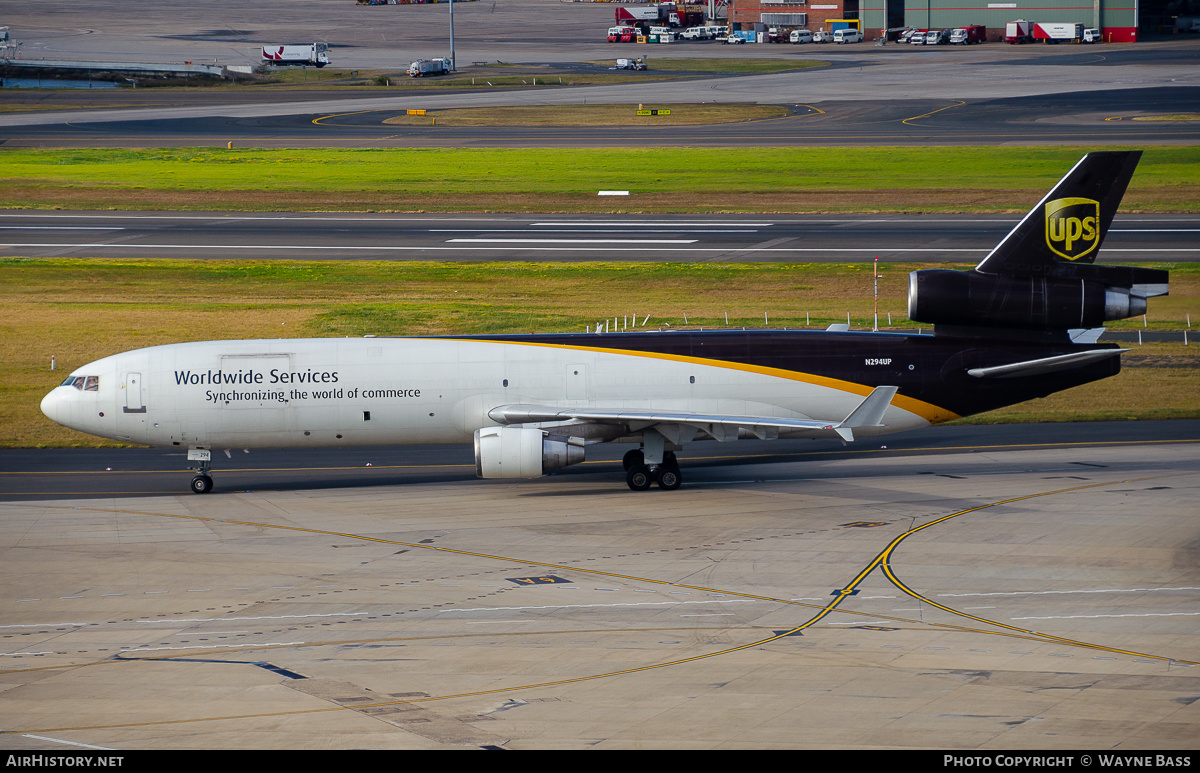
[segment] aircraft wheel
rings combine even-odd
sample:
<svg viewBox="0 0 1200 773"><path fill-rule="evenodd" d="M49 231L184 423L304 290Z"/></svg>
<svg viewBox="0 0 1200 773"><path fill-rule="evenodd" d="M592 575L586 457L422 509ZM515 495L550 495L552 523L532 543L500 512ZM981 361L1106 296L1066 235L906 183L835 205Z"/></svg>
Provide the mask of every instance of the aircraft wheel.
<svg viewBox="0 0 1200 773"><path fill-rule="evenodd" d="M678 489L681 484L681 474L677 465L663 465L657 472L657 481L660 488L664 490L673 490Z"/></svg>
<svg viewBox="0 0 1200 773"><path fill-rule="evenodd" d="M627 473L627 483L630 489L636 491L644 491L649 489L653 481L653 477L648 468L644 465L638 465L629 469Z"/></svg>
<svg viewBox="0 0 1200 773"><path fill-rule="evenodd" d="M626 472L637 466L644 464L644 452L638 449L634 449L626 453L623 458L623 466Z"/></svg>
<svg viewBox="0 0 1200 773"><path fill-rule="evenodd" d="M193 493L200 494L208 493L213 488L213 481L211 477L207 475L196 475L191 482L191 489Z"/></svg>

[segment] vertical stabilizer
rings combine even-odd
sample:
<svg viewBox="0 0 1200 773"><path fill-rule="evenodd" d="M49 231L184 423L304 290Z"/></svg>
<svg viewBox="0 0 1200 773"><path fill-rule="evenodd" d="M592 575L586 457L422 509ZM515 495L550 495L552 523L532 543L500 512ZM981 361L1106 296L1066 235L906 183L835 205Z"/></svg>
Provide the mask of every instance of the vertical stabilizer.
<svg viewBox="0 0 1200 773"><path fill-rule="evenodd" d="M1064 263L1089 264L1094 261L1140 158L1142 151L1102 151L1086 154L989 254L974 270L982 273L1018 277L1047 276L1053 274L1055 266Z"/></svg>

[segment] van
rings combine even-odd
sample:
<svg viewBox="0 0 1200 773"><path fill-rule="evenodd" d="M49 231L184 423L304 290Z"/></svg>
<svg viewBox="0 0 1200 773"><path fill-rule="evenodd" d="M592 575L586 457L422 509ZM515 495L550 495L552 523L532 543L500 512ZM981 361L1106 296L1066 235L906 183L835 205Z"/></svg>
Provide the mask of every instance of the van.
<svg viewBox="0 0 1200 773"><path fill-rule="evenodd" d="M862 42L864 38L862 32L856 29L848 28L835 31L833 35L833 43L855 43Z"/></svg>
<svg viewBox="0 0 1200 773"><path fill-rule="evenodd" d="M813 40L813 35L811 31L807 30L794 30L790 33L789 42L794 44L811 43Z"/></svg>
<svg viewBox="0 0 1200 773"><path fill-rule="evenodd" d="M826 30L817 30L813 35L813 43L820 43L831 42L833 39L833 34Z"/></svg>

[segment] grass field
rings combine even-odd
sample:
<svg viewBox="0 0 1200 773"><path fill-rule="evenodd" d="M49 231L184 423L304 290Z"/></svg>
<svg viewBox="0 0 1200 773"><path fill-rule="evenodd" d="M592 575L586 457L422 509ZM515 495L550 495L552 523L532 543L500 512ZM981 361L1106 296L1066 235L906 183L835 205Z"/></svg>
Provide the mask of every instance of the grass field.
<svg viewBox="0 0 1200 773"><path fill-rule="evenodd" d="M99 357L138 347L192 340L284 337L583 331L601 319L651 316L647 327L723 327L726 312L731 326L762 327L765 312L771 327L822 327L850 316L855 329L870 326L872 265L790 264L421 263L350 261L162 261L0 259L0 446L13 447L110 444L51 424L38 410L39 399L69 371ZM1200 349L1160 343L1125 355L1127 367L1118 377L971 419L977 422L1199 417L1195 396L1200 390ZM1200 263L1172 266L1172 296L1151 301L1151 326L1181 329L1188 314L1200 320ZM904 327L907 272L924 266L891 264L881 270L881 322ZM53 354L59 370L48 369ZM1141 325L1141 319L1116 326Z"/></svg>
<svg viewBox="0 0 1200 773"><path fill-rule="evenodd" d="M596 212L1025 212L1087 149L1066 147L814 148L740 148L736 150L625 147L620 149L52 149L0 149L0 208L241 210ZM1166 147L1147 149L1124 201L1123 211L1190 212L1200 211L1200 147ZM595 192L609 189L630 190L632 195L616 202Z"/></svg>

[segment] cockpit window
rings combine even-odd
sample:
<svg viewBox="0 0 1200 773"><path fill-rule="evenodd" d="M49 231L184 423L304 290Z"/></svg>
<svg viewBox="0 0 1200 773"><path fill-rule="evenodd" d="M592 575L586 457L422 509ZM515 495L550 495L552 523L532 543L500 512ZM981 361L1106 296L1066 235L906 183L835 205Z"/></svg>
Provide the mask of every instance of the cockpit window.
<svg viewBox="0 0 1200 773"><path fill-rule="evenodd" d="M59 386L71 386L82 391L88 391L99 392L99 376L70 376L63 381Z"/></svg>

